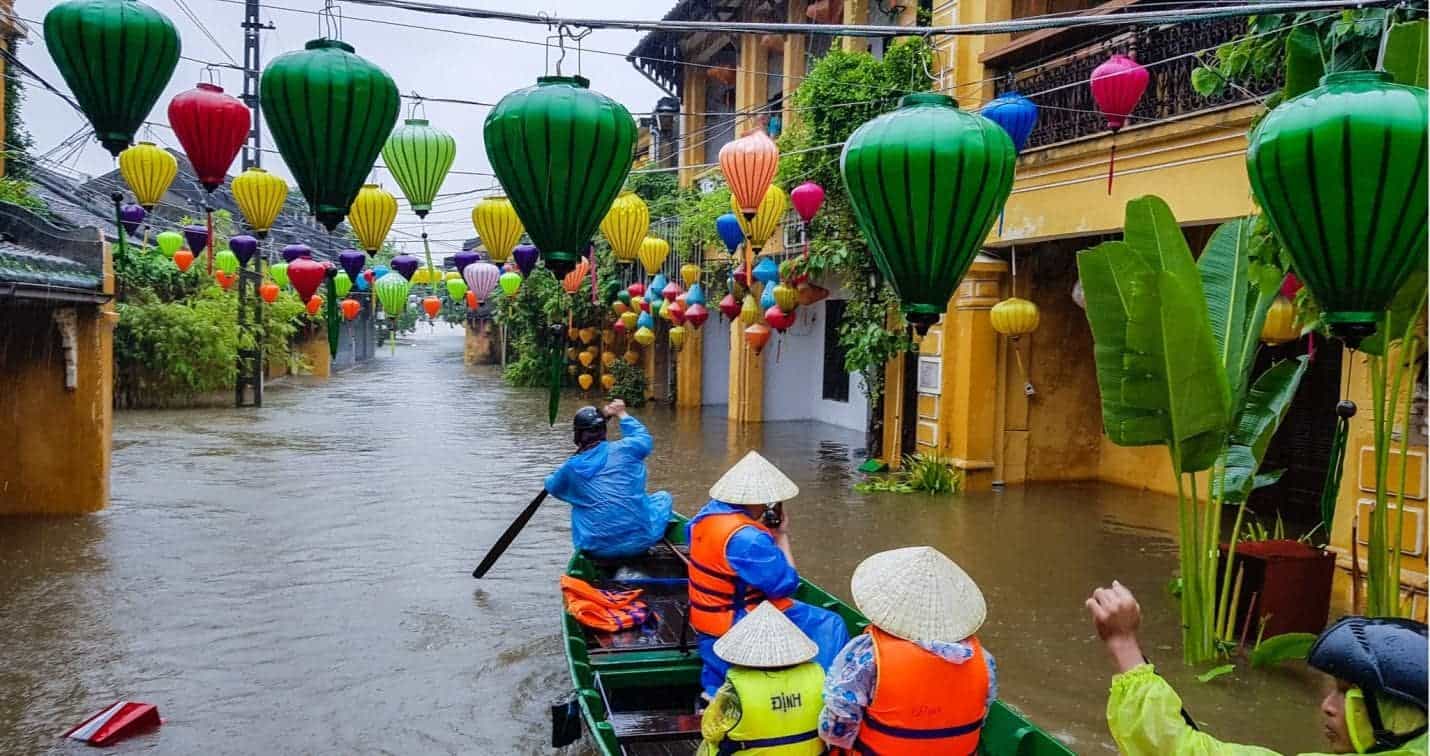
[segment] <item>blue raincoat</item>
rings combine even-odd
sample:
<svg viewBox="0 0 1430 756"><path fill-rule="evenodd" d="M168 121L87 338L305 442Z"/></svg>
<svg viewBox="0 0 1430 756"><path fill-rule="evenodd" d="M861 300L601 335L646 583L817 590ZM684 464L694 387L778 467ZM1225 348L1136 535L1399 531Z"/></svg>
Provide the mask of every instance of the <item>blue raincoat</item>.
<svg viewBox="0 0 1430 756"><path fill-rule="evenodd" d="M738 529L729 539L726 549L726 557L739 579L770 597L781 598L790 596L800 587L799 575L770 535L754 527ZM850 638L842 618L833 612L794 600L783 614L818 645L817 662L827 671ZM730 664L717 656L712 649L717 638L696 631L698 649L704 663L701 680L705 693L713 698L724 679ZM689 523L688 529L707 516L717 514L744 513L742 508L712 499ZM734 621L738 622L747 613L741 608L736 610Z"/></svg>
<svg viewBox="0 0 1430 756"><path fill-rule="evenodd" d="M600 558L615 558L639 555L660 541L671 514L673 499L667 491L646 494L647 471L644 461L653 449L653 440L646 428L635 418L628 415L620 419L621 440L603 442L570 458L545 479L545 488L553 496L571 504L572 536L575 548Z"/></svg>

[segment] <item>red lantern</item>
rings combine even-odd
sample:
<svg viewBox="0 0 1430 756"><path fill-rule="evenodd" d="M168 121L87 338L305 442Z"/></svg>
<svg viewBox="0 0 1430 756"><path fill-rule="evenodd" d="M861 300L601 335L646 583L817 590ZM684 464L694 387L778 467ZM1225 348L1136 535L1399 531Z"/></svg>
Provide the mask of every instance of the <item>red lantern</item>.
<svg viewBox="0 0 1430 756"><path fill-rule="evenodd" d="M1281 286L1280 291L1281 296L1293 300L1299 291L1303 288L1303 284L1294 273L1287 273L1287 274Z"/></svg>
<svg viewBox="0 0 1430 756"><path fill-rule="evenodd" d="M732 277L737 284L741 287L749 287L749 279L743 264L735 268L732 272Z"/></svg>
<svg viewBox="0 0 1430 756"><path fill-rule="evenodd" d="M279 295L280 291L279 287L273 283L270 282L262 284L259 288L259 296L267 303L271 303L275 302Z"/></svg>
<svg viewBox="0 0 1430 756"><path fill-rule="evenodd" d="M306 308L309 315L313 316L317 316L323 307L324 301L320 295L315 294L307 299Z"/></svg>
<svg viewBox="0 0 1430 756"><path fill-rule="evenodd" d="M744 339L756 355L759 355L770 340L771 335L769 327L761 323L756 323L749 326L744 329Z"/></svg>
<svg viewBox="0 0 1430 756"><path fill-rule="evenodd" d="M441 301L438 297L432 296L423 298L422 305L429 318L435 318L441 309Z"/></svg>
<svg viewBox="0 0 1430 756"><path fill-rule="evenodd" d="M739 315L741 308L741 304L735 298L733 294L728 293L720 302L718 306L719 309L726 319L733 320Z"/></svg>
<svg viewBox="0 0 1430 756"><path fill-rule="evenodd" d="M687 323L698 329L706 322L709 314L705 306L697 303L688 307L685 312L684 316Z"/></svg>
<svg viewBox="0 0 1430 756"><path fill-rule="evenodd" d="M1126 55L1116 54L1098 67L1091 74L1090 85L1093 97L1106 120L1108 128L1115 133L1124 127L1131 113L1137 105L1148 86L1149 76L1147 69ZM1108 193L1111 194L1115 156L1115 142L1109 157Z"/></svg>
<svg viewBox="0 0 1430 756"><path fill-rule="evenodd" d="M368 269L363 271L362 275L369 285L369 288L375 281L376 277L375 273L372 269Z"/></svg>
<svg viewBox="0 0 1430 756"><path fill-rule="evenodd" d="M474 310L480 307L480 303L474 291L468 290L465 294L465 300L468 308Z"/></svg>
<svg viewBox="0 0 1430 756"><path fill-rule="evenodd" d="M649 313L651 310L651 306L649 300L642 298L640 301L640 307L642 311Z"/></svg>
<svg viewBox="0 0 1430 756"><path fill-rule="evenodd" d="M222 88L210 83L199 83L195 88L181 93L170 102L168 109L169 122L180 142L200 181L208 192L212 192L224 182L228 170L248 136L252 126L252 114L248 107L234 97L224 94Z"/></svg>
<svg viewBox="0 0 1430 756"><path fill-rule="evenodd" d="M771 327L782 333L786 331L795 324L796 318L796 313L785 313L777 304L767 309L764 314L764 318L767 324Z"/></svg>
<svg viewBox="0 0 1430 756"><path fill-rule="evenodd" d="M232 276L221 270L214 272L215 280L220 286L225 291L229 290L233 283L237 280L237 276Z"/></svg>
<svg viewBox="0 0 1430 756"><path fill-rule="evenodd" d="M790 199L793 207L805 223L809 223L817 213L825 198L825 192L819 184L811 181L806 181L790 192Z"/></svg>
<svg viewBox="0 0 1430 756"><path fill-rule="evenodd" d="M187 249L178 249L173 256L173 261L181 272L185 272L189 269L195 258L194 253Z"/></svg>
<svg viewBox="0 0 1430 756"><path fill-rule="evenodd" d="M345 319L350 321L356 318L361 311L361 303L354 299L348 298L341 301L341 307L342 313Z"/></svg>
<svg viewBox="0 0 1430 756"><path fill-rule="evenodd" d="M623 321L618 318L615 321L612 326L612 330L619 336L624 336L626 332L626 327Z"/></svg>
<svg viewBox="0 0 1430 756"><path fill-rule="evenodd" d="M681 285L674 281L670 281L663 289L661 293L662 297L668 302L674 302L679 295L684 292Z"/></svg>
<svg viewBox="0 0 1430 756"><path fill-rule="evenodd" d="M668 313L671 321L676 325L683 325L686 320L686 309L677 302L668 305L666 312Z"/></svg>
<svg viewBox="0 0 1430 756"><path fill-rule="evenodd" d="M314 295L325 276L325 267L320 263L308 258L299 258L288 264L287 273L290 283L297 292L302 301L309 301Z"/></svg>
<svg viewBox="0 0 1430 756"><path fill-rule="evenodd" d="M641 297L645 292L645 286L640 282L638 281L631 284L627 287L627 291L631 297Z"/></svg>

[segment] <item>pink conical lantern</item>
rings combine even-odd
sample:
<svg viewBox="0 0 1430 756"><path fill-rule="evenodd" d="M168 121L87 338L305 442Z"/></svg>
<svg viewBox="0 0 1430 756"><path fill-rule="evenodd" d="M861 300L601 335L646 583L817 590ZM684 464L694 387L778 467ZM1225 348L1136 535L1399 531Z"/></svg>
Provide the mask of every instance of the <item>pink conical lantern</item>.
<svg viewBox="0 0 1430 756"><path fill-rule="evenodd" d="M496 286L502 273L496 265L488 262L480 261L466 266L462 272L463 278L467 285L469 291L473 292L479 303L485 301Z"/></svg>
<svg viewBox="0 0 1430 756"><path fill-rule="evenodd" d="M819 184L811 181L806 181L795 188L790 194L791 203L798 214L805 223L809 223L817 213L825 198L825 192Z"/></svg>
<svg viewBox="0 0 1430 756"><path fill-rule="evenodd" d="M674 302L678 296L682 294L684 290L678 282L671 281L663 287L661 293L662 297L668 302Z"/></svg>
<svg viewBox="0 0 1430 756"><path fill-rule="evenodd" d="M719 164L737 204L747 220L753 219L760 204L774 177L778 167L779 153L777 145L763 129L755 129L749 133L724 145L719 152Z"/></svg>
<svg viewBox="0 0 1430 756"><path fill-rule="evenodd" d="M1108 128L1115 133L1124 127L1130 115L1142 97L1149 83L1149 74L1146 68L1128 56L1115 53L1110 59L1097 67L1091 75L1090 84L1092 95L1107 123ZM1109 157L1108 193L1111 194L1115 157L1115 142Z"/></svg>

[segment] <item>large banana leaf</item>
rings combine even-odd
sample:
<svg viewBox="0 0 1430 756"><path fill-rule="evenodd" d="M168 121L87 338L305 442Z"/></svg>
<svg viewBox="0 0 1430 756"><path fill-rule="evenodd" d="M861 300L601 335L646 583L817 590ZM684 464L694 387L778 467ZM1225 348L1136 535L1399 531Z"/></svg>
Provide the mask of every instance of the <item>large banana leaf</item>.
<svg viewBox="0 0 1430 756"><path fill-rule="evenodd" d="M1427 43L1427 21L1422 20L1411 23L1396 24L1391 27L1386 43L1384 58L1384 68L1393 75L1399 83L1425 88L1430 85L1430 76L1427 76L1427 59L1430 55Z"/></svg>
<svg viewBox="0 0 1430 756"><path fill-rule="evenodd" d="M1244 502L1256 486L1257 473L1270 441L1288 411L1308 364L1308 357L1302 356L1292 360L1282 361L1264 372L1256 381L1249 392L1233 427L1225 465L1224 490L1224 501L1228 503Z"/></svg>
<svg viewBox="0 0 1430 756"><path fill-rule="evenodd" d="M1216 230L1197 261L1210 323L1219 359L1224 366L1231 406L1237 407L1245 393L1260 342L1260 334L1267 313L1279 290L1283 272L1273 266L1249 262L1255 224L1254 218L1245 218L1223 224Z"/></svg>

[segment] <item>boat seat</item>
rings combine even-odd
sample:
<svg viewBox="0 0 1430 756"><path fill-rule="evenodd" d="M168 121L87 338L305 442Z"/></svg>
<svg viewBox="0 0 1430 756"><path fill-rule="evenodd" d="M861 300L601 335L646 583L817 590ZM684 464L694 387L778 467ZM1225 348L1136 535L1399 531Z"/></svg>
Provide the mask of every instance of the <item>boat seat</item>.
<svg viewBox="0 0 1430 756"><path fill-rule="evenodd" d="M599 588L620 590L635 587L643 588L642 600L646 601L652 612L652 617L640 627L614 632L586 629L589 653L595 655L625 651L644 651L662 649L677 649L681 647L682 633L688 611L688 594L685 584L644 584L637 582L601 581L597 583ZM693 629L684 628L685 644L694 654L696 640Z"/></svg>
<svg viewBox="0 0 1430 756"><path fill-rule="evenodd" d="M701 715L687 712L647 711L637 712L613 712L608 720L612 725L617 736L623 742L658 742L699 740L701 732Z"/></svg>

